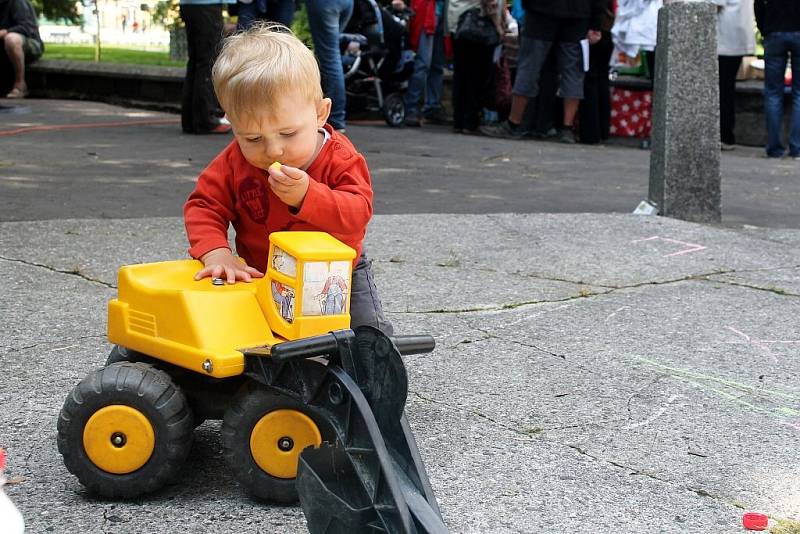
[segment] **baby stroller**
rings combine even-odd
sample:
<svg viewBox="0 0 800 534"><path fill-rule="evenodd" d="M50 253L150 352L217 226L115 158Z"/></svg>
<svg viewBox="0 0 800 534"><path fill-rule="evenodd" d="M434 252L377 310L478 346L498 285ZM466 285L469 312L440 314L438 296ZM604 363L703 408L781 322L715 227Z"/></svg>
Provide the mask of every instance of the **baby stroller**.
<svg viewBox="0 0 800 534"><path fill-rule="evenodd" d="M414 70L414 52L410 49L407 32L409 12L399 13L380 8L374 0L356 0L352 17L341 37L342 58L348 106L348 112L369 111L380 111L387 124L394 127L402 126L405 118L405 107L403 93Z"/></svg>

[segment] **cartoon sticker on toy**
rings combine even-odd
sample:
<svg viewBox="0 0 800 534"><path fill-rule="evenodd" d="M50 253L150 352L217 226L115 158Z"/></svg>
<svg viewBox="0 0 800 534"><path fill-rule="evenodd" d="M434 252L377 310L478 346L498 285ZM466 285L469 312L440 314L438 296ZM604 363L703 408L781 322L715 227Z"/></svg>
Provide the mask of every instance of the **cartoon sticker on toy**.
<svg viewBox="0 0 800 534"><path fill-rule="evenodd" d="M321 293L317 296L320 301L321 315L328 315L343 314L345 310L345 301L347 293L347 284L341 276L335 275L331 275L326 281Z"/></svg>
<svg viewBox="0 0 800 534"><path fill-rule="evenodd" d="M295 278L296 276L296 259L291 255L287 253L277 246L274 246L271 260L271 264L274 269L290 277Z"/></svg>
<svg viewBox="0 0 800 534"><path fill-rule="evenodd" d="M282 318L291 324L293 322L294 314L295 294L294 289L279 282L273 280L272 285L272 295L278 309Z"/></svg>
<svg viewBox="0 0 800 534"><path fill-rule="evenodd" d="M310 262L305 264L303 292L303 315L337 315L346 313L348 309L347 303L351 273L351 261L337 261L335 262Z"/></svg>

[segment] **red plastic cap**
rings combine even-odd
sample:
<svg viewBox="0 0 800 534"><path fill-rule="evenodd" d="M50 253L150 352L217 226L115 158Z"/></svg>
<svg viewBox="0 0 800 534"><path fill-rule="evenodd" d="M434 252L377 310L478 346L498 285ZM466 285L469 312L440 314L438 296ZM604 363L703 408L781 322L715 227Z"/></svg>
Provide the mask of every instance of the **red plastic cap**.
<svg viewBox="0 0 800 534"><path fill-rule="evenodd" d="M6 465L6 453L4 449L0 448L0 471L4 470Z"/></svg>
<svg viewBox="0 0 800 534"><path fill-rule="evenodd" d="M769 519L766 514L753 512L746 512L743 516L742 520L744 528L749 530L762 531L767 528Z"/></svg>

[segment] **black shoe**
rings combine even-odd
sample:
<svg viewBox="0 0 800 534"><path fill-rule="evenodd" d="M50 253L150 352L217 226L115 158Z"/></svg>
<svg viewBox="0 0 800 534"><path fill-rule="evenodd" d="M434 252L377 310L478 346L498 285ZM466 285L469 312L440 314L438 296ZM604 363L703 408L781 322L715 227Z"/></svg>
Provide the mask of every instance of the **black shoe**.
<svg viewBox="0 0 800 534"><path fill-rule="evenodd" d="M407 127L421 127L421 122L417 114L406 114L403 124Z"/></svg>
<svg viewBox="0 0 800 534"><path fill-rule="evenodd" d="M437 125L444 125L451 124L453 119L448 115L444 109L440 107L424 112L424 118L425 122L430 124Z"/></svg>
<svg viewBox="0 0 800 534"><path fill-rule="evenodd" d="M480 132L490 137L521 140L525 133L521 127L512 125L508 120L492 125L488 125L480 127Z"/></svg>
<svg viewBox="0 0 800 534"><path fill-rule="evenodd" d="M564 144L576 144L577 140L576 135L573 128L565 126L559 132L557 141Z"/></svg>

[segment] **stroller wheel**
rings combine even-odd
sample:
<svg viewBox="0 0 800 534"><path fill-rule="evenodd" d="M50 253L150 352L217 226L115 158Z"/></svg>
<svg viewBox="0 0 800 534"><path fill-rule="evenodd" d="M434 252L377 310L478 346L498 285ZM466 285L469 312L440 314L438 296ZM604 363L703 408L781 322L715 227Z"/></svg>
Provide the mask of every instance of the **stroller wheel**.
<svg viewBox="0 0 800 534"><path fill-rule="evenodd" d="M403 125L405 118L405 106L403 96L399 93L391 93L385 98L382 110L384 118L388 125L394 127L399 127Z"/></svg>

